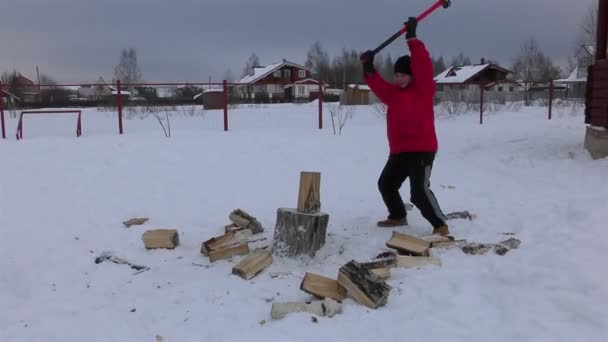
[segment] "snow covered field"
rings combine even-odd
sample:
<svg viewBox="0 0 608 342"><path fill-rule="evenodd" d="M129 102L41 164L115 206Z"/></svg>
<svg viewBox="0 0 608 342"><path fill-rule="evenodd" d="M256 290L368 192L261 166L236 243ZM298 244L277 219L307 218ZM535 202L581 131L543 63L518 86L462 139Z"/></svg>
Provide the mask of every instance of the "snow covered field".
<svg viewBox="0 0 608 342"><path fill-rule="evenodd" d="M572 116L568 109L557 109L553 121L546 120L546 109L537 107L488 115L481 127L475 114L451 118L441 115L437 122L440 147L433 172L432 187L444 212L468 210L478 215L474 221L450 220L450 229L457 238L492 243L509 238L502 233L514 233L523 245L505 255L470 256L457 249L432 251L443 260L443 267L394 270L388 283L393 287L386 306L372 311L347 298L343 314L313 323L309 314L292 314L279 321L270 321L271 301L303 301L311 298L298 288L305 271L336 278L339 267L351 260L366 261L383 251L392 231L375 227L375 222L387 214L375 184L388 154L384 121L369 107L358 107L340 136L332 134L330 116L325 116L325 128L318 131L315 104L242 107L230 111L230 132L223 132L222 111L207 111L205 117L177 115L171 119L172 137L167 140L155 118L125 120L125 135L118 137L116 114L89 109L83 113L83 137L75 139L75 116L25 117L24 141L15 141L16 119L7 120L8 140L0 142L0 341L156 341L157 334L165 341L475 341L608 341L608 277L603 266L608 243L604 237L608 216L608 159L592 161L583 147L584 129L582 114ZM248 282L231 274L231 267L240 259L221 261L207 269L208 259L200 254L200 242L222 233L230 212L240 207L258 218L271 240L278 207L296 207L300 171L321 171L321 209L330 215L328 241L314 259L276 260L268 269ZM174 250L145 251L140 235L148 228L174 228L180 231L181 245ZM135 263L150 266L151 270L135 275L127 265L93 262L105 250ZM429 235L431 228L415 208L409 215L410 226L398 230L413 235ZM136 215L152 218L146 225L125 228L121 222ZM409 201L409 185L401 189L404 199ZM284 274L271 279L273 272Z"/></svg>

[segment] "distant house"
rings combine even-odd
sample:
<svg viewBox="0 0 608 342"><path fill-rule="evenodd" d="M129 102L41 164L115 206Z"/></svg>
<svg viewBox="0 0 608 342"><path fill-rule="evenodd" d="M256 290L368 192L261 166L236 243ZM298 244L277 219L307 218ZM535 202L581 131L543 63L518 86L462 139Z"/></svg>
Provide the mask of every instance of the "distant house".
<svg viewBox="0 0 608 342"><path fill-rule="evenodd" d="M111 95L113 90L116 90L106 84L105 80L100 76L94 85L87 85L79 87L77 92L78 98L87 100L92 101L97 101L107 97L107 96Z"/></svg>
<svg viewBox="0 0 608 342"><path fill-rule="evenodd" d="M576 55L577 65L567 78L559 79L554 81L556 85L563 85L568 87L568 97L581 98L585 98L588 69L593 63L595 54L595 46L585 45L579 49Z"/></svg>
<svg viewBox="0 0 608 342"><path fill-rule="evenodd" d="M340 103L343 105L368 105L376 101L376 99L371 90L369 86L360 84L349 84L346 88L345 92L342 95Z"/></svg>
<svg viewBox="0 0 608 342"><path fill-rule="evenodd" d="M79 99L90 101L95 101L106 100L118 94L117 88L112 85L108 85L103 78L104 77L99 77L94 85L85 85L78 88L77 93ZM130 92L124 89L121 89L121 97L126 98L130 97Z"/></svg>
<svg viewBox="0 0 608 342"><path fill-rule="evenodd" d="M281 102L290 101L299 96L304 96L299 91L310 94L310 89L315 87L308 81L315 72L310 68L285 60L284 61L265 66L255 66L250 73L239 81L238 94L241 99L253 100L261 102ZM297 82L301 82L299 89Z"/></svg>
<svg viewBox="0 0 608 342"><path fill-rule="evenodd" d="M479 90L482 84L489 98L494 97L502 101L514 98L520 91L520 84L506 78L512 71L492 63L487 63L482 59L480 64L461 66L452 66L440 74L435 77L436 89L436 95L439 100L447 100L465 97Z"/></svg>
<svg viewBox="0 0 608 342"><path fill-rule="evenodd" d="M10 87L12 92L20 95L22 101L21 102L25 104L37 103L41 101L41 95L40 88L32 81L23 75L19 74L17 78L11 83Z"/></svg>
<svg viewBox="0 0 608 342"><path fill-rule="evenodd" d="M313 99L318 98L319 92L319 81L311 78L306 78L287 85L284 87L285 91L285 101L309 101Z"/></svg>
<svg viewBox="0 0 608 342"><path fill-rule="evenodd" d="M21 99L17 96L9 91L3 89L1 93L0 91L0 97L3 101L3 105L10 107L14 106L17 102L21 102Z"/></svg>

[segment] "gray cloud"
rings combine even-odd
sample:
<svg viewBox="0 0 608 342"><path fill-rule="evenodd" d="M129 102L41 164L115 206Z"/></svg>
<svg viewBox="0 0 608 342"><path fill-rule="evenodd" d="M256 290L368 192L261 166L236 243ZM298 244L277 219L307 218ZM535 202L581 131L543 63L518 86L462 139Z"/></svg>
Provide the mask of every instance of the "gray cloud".
<svg viewBox="0 0 608 342"><path fill-rule="evenodd" d="M172 0L108 0L102 1L80 0L15 0L1 4L0 13L0 72L14 68L32 77L36 67L63 82L92 82L100 75L110 80L122 47L137 47L144 78L149 81L219 80L229 68L237 76L250 52L256 52L264 63L287 59L302 63L309 46L317 39L334 56L344 48L361 50L373 48L395 31L409 15L416 15L432 4L432 0L401 1L393 0L358 1L349 0L321 1L236 0L214 1ZM427 44L433 55L452 56L462 52L476 60L483 57L497 60L509 66L522 41L534 35L545 52L563 64L572 53L582 18L594 0L510 0L506 1L476 0L455 0L451 9L440 9L419 26L419 35ZM395 56L407 53L401 38L385 51Z"/></svg>

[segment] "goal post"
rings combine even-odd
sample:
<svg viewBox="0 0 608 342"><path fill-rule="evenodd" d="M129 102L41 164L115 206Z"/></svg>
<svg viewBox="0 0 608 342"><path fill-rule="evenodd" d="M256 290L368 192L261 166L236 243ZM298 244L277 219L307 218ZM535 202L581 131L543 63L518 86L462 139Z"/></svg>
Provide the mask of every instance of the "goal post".
<svg viewBox="0 0 608 342"><path fill-rule="evenodd" d="M80 137L82 133L81 120L81 110L43 110L33 111L21 111L18 122L16 135L16 139L19 140L23 139L23 119L24 115L32 115L37 114L35 115L52 114L77 114L77 119L76 136Z"/></svg>

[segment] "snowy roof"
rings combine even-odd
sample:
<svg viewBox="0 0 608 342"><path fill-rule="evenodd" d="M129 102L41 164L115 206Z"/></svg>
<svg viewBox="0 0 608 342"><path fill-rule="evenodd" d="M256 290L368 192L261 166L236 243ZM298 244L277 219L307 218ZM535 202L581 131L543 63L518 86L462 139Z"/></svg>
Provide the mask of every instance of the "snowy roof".
<svg viewBox="0 0 608 342"><path fill-rule="evenodd" d="M585 82L587 81L586 77L582 78L578 78L578 67L576 67L569 76L568 78L562 79L558 79L553 82L560 83L572 83Z"/></svg>
<svg viewBox="0 0 608 342"><path fill-rule="evenodd" d="M202 96L203 94L208 93L222 93L223 91L223 89L221 88L215 88L211 89L206 89L202 92L198 94L193 97L193 100L195 100Z"/></svg>
<svg viewBox="0 0 608 342"><path fill-rule="evenodd" d="M6 90L2 90L2 91L4 94L16 99L19 101L21 101L21 99L15 95L10 92ZM6 96L1 96L4 97Z"/></svg>
<svg viewBox="0 0 608 342"><path fill-rule="evenodd" d="M485 84L485 86L486 88L501 84L515 84L519 85L519 82L513 81L514 80L505 79L503 80L501 80L489 83L490 84Z"/></svg>
<svg viewBox="0 0 608 342"><path fill-rule="evenodd" d="M582 47L589 53L589 54L594 56L596 51L596 47L592 45L586 45Z"/></svg>
<svg viewBox="0 0 608 342"><path fill-rule="evenodd" d="M253 83L265 77L273 72L278 69L284 66L290 66L309 71L314 72L313 70L307 67L303 66L284 60L284 61L261 67L253 67L253 75L248 75L242 78L238 83L243 83L248 84Z"/></svg>
<svg viewBox="0 0 608 342"><path fill-rule="evenodd" d="M348 87L352 89L356 88L360 90L365 90L369 91L371 90L369 86L365 85L355 84L349 84Z"/></svg>
<svg viewBox="0 0 608 342"><path fill-rule="evenodd" d="M440 74L435 77L436 83L444 84L455 83L457 84L464 83L484 70L488 68L493 68L509 73L510 71L508 70L493 64L480 64L478 65L474 65L460 66L456 67L452 66Z"/></svg>
<svg viewBox="0 0 608 342"><path fill-rule="evenodd" d="M213 89L209 89L203 90L202 94L206 93L219 92L223 92L223 89L221 88L215 88Z"/></svg>

